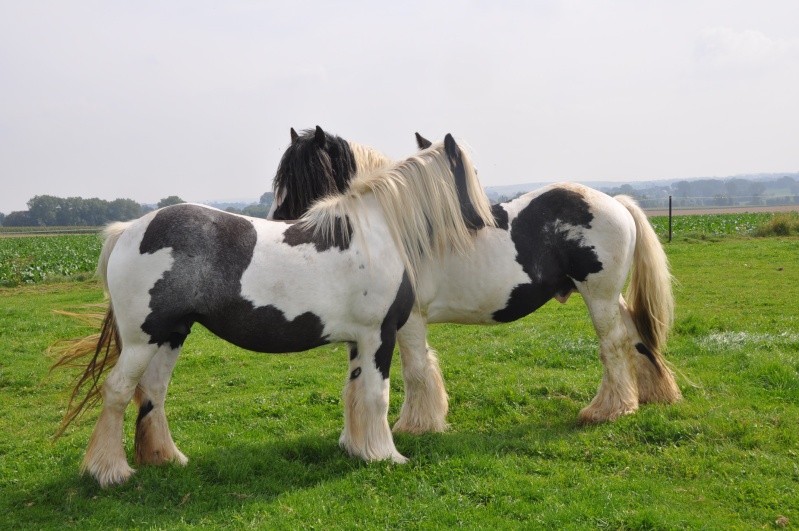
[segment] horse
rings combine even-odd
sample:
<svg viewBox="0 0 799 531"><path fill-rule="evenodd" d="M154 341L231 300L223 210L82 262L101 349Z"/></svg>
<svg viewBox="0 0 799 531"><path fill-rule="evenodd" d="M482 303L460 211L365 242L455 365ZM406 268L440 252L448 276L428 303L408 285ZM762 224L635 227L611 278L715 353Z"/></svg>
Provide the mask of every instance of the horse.
<svg viewBox="0 0 799 531"><path fill-rule="evenodd" d="M643 402L672 403L682 399L680 391L662 353L673 320L674 304L671 273L666 255L645 214L631 197L621 195L614 197L575 183L552 184L491 208L496 223L474 230L472 250L465 256L446 252L436 267L430 268L419 282L416 305L397 335L406 395L394 432L424 433L445 431L448 401L437 356L426 341L428 323L448 323L493 325L511 322L528 315L553 298L564 304L574 291L581 293L598 337L603 376L595 398L578 413L580 423L608 422L636 411ZM369 148L325 132L319 126L300 135L292 130L290 147L283 155L274 181L275 215L285 211L297 216L325 194L332 194L376 158ZM300 187L283 168L295 168L293 175L302 174L306 183L315 175L317 184L329 181L338 184L324 188ZM431 148L432 143L416 133L417 144L422 153ZM337 161L351 158L355 163L343 166ZM359 161L360 153L370 153L369 160ZM629 276L630 282L625 295L621 294Z"/></svg>
<svg viewBox="0 0 799 531"><path fill-rule="evenodd" d="M193 324L198 322L220 338L251 351L274 353L302 351L330 343L346 342L349 349L349 375L343 391L344 427L339 442L348 454L370 461L388 459L401 464L407 459L396 450L387 418L389 402L389 371L397 333L412 312L420 272L433 267L440 252L467 253L472 243L469 225L494 223L489 204L468 156L449 134L441 144L349 183L348 193L318 203L296 222L271 221L232 214L203 205L181 204L162 208L134 221L110 224L107 229L97 271L110 301L101 332L93 341L76 340L55 366L69 366L90 358L73 392L60 433L90 402L102 400L102 409L80 468L104 487L126 482L135 471L127 462L122 439L125 408L132 398L138 406L134 444L134 464L187 463L187 457L178 449L170 433L164 408L167 387L179 354Z"/></svg>

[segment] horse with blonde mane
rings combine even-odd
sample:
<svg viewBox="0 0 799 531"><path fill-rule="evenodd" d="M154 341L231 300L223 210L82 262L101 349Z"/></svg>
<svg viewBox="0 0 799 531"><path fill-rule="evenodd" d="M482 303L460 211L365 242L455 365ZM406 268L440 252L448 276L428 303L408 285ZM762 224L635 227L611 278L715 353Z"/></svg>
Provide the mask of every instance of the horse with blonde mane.
<svg viewBox="0 0 799 531"><path fill-rule="evenodd" d="M407 459L396 450L388 423L389 371L398 329L406 323L414 305L418 281L439 265L444 254L469 254L475 228L495 224L489 205L469 159L449 134L441 144L351 182L347 194L331 197L313 207L297 222L270 221L227 213L204 205L182 204L163 208L132 222L116 223L107 227L98 272L110 301L101 334L93 341L77 340L55 366L85 366L74 389L61 431L100 395L103 406L80 469L92 475L103 487L126 482L134 471L127 462L122 436L125 407L133 399L139 407L133 451L136 464L187 463L169 431L164 407L168 384L182 347L195 321L227 341L249 350L274 353L304 351L328 343L343 342L349 345L349 376L344 387L344 427L339 443L350 454L368 461L389 459L400 464Z"/></svg>
<svg viewBox="0 0 799 531"><path fill-rule="evenodd" d="M606 422L636 411L640 403L673 403L682 396L662 353L673 319L674 304L671 275L666 255L645 214L631 197L608 195L572 182L547 186L492 208L495 222L473 232L471 249L467 254L445 253L436 265L425 270L418 281L417 303L398 335L406 397L393 431L416 433L444 431L448 402L436 353L426 342L428 323L497 324L511 322L530 314L552 298L564 303L575 290L583 296L598 338L604 374L596 396L578 415L584 423ZM291 144L282 157L274 183L273 216L298 216L323 196L335 194L360 171L371 171L388 162L373 149L324 132L319 126L298 136L292 128ZM423 154L433 144L416 133L417 145ZM630 276L626 296L621 294Z"/></svg>

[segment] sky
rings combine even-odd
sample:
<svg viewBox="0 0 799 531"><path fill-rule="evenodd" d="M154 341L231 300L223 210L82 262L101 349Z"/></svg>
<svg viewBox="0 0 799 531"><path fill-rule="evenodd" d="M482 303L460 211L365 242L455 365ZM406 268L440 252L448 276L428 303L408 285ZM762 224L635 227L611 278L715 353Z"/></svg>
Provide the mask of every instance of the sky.
<svg viewBox="0 0 799 531"><path fill-rule="evenodd" d="M198 202L256 198L270 189L279 160L290 141L289 130L319 126L346 139L371 146L394 158L404 158L415 151L414 131L434 141L450 133L469 149L484 186L560 181L641 181L799 171L799 2L792 0L494 0L370 2L364 1L173 1L0 0L0 213L22 210L33 196L127 198L149 204L171 195Z"/></svg>

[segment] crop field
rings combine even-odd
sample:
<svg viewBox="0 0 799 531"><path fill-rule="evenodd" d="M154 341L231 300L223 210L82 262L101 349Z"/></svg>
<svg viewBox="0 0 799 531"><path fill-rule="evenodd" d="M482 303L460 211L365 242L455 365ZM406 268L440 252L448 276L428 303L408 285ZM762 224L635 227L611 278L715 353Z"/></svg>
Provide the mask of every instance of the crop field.
<svg viewBox="0 0 799 531"><path fill-rule="evenodd" d="M166 409L175 442L189 458L188 466L140 467L128 484L105 490L77 472L99 410L91 410L58 441L51 440L63 414L72 374L65 370L47 374L52 361L44 353L55 340L92 334L95 328L52 310L89 311L104 299L96 280L23 283L0 291L0 529L438 529L457 526L467 529L793 529L799 520L799 236L752 238L729 232L735 224L706 223L665 245L676 281L677 315L666 355L677 374L684 400L674 405L644 405L634 414L600 426L579 425L576 415L594 396L602 376L597 340L581 298L574 295L565 305L552 301L524 320L493 327L431 325L428 341L438 351L450 399L449 428L444 434L395 435L396 448L410 459L406 465L359 462L338 449L338 437L343 426L341 392L347 373L347 348L335 344L303 353L272 355L252 353L222 342L197 324L189 336L170 385ZM398 355L391 369L390 423L396 421L404 394ZM131 463L135 410L131 405L125 423L126 450Z"/></svg>
<svg viewBox="0 0 799 531"><path fill-rule="evenodd" d="M96 234L83 235L35 236L0 238L0 286L10 286L24 284L32 284L43 280L71 276L80 273L90 273L94 271L102 244L100 237Z"/></svg>
<svg viewBox="0 0 799 531"><path fill-rule="evenodd" d="M674 235L703 235L712 237L725 236L744 236L752 234L758 227L773 217L773 213L743 213L739 214L703 214L677 215L672 217L672 231ZM659 236L664 237L668 235L668 216L657 216L649 219Z"/></svg>

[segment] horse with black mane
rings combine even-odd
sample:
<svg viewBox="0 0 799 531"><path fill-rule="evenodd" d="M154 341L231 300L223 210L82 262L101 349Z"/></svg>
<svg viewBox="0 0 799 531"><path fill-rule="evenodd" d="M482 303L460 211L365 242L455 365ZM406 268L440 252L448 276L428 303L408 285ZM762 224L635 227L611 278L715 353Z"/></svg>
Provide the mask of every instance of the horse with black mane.
<svg viewBox="0 0 799 531"><path fill-rule="evenodd" d="M673 320L672 279L664 250L641 208L628 196L610 196L579 184L566 183L547 186L492 208L494 223L473 227L471 251L465 255L446 252L434 267L426 268L418 281L417 303L398 335L406 397L394 431L417 433L445 430L448 401L436 354L426 342L427 323L496 324L511 322L529 314L553 298L563 303L577 290L586 303L598 338L604 373L597 395L578 415L582 423L608 421L636 411L640 403L678 401L682 395L661 353ZM373 149L325 132L318 126L299 135L292 129L290 146L283 155L274 182L275 201L270 215L277 219L297 218L319 198L340 193L343 185L361 172L371 172L390 161ZM416 133L417 143L422 154L431 148L431 143ZM629 276L630 282L625 297L621 294Z"/></svg>
<svg viewBox="0 0 799 531"><path fill-rule="evenodd" d="M164 406L168 384L182 347L195 321L229 342L257 352L296 352L339 341L349 344L349 376L344 389L344 427L339 444L350 454L369 460L407 460L396 450L387 419L389 400L389 371L397 331L410 317L419 280L441 264L441 253L466 254L473 244L469 226L495 223L470 161L449 134L444 142L370 175L363 175L348 183L348 194L329 197L308 210L298 222L275 222L232 214L202 205L182 204L163 208L132 222L116 223L108 226L97 271L111 300L100 334L92 340L76 340L55 366L72 366L82 363L85 368L74 389L61 432L90 404L102 397L103 406L81 467L104 487L125 482L135 471L127 463L122 437L125 408L132 398L139 406L133 453L137 464L187 463L169 431Z"/></svg>

